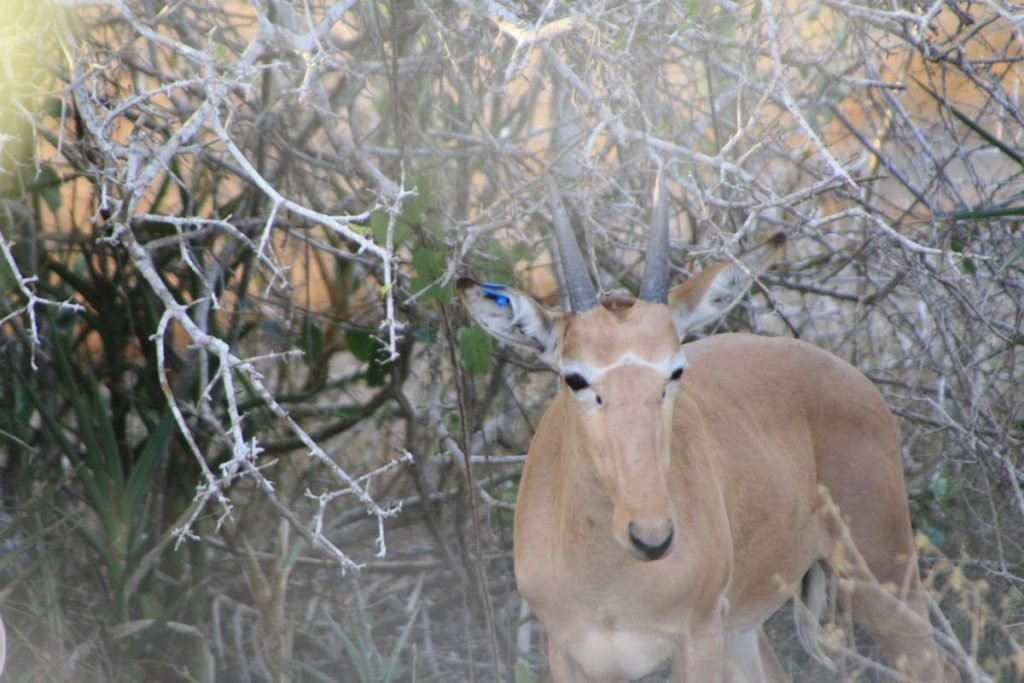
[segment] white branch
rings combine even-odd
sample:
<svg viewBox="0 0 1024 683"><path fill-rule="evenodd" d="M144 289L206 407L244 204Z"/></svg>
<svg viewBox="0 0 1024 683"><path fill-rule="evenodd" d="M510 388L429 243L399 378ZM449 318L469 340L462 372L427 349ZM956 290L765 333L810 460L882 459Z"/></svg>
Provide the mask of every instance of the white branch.
<svg viewBox="0 0 1024 683"><path fill-rule="evenodd" d="M0 328L13 319L24 315L28 317L28 333L31 345L30 362L33 370L37 370L36 359L36 349L41 343L36 315L36 308L40 306L53 308L77 313L84 312L85 308L81 305L73 302L69 299L62 302L37 296L35 292L35 284L39 278L35 276L24 276L20 271L11 251L11 245L0 232L0 252L19 290L26 300L25 304L9 313L0 319Z"/></svg>

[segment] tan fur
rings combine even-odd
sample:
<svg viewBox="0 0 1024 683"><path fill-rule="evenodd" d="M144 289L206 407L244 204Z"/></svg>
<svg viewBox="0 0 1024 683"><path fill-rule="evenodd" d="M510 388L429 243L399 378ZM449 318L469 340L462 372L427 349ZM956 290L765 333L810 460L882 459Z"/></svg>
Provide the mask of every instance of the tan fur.
<svg viewBox="0 0 1024 683"><path fill-rule="evenodd" d="M592 429L564 388L546 413L533 440L521 482L515 533L515 571L520 590L549 632L554 681L620 680L642 674L658 663L656 655L675 656L674 681L717 681L724 677L722 639L731 632L757 629L795 590L815 560L830 556L834 538L818 508L818 484L825 484L849 520L853 535L879 580L903 584L909 575L911 618L924 615L893 420L880 394L860 373L833 356L803 342L725 334L684 346L690 363L670 417L673 428L671 456L663 479L658 456L659 441L646 441L651 427L635 415L660 392L659 379L625 366L619 385L602 387L609 410L598 434L614 440L620 475L640 482L635 492L638 499L667 495L677 517L674 549L663 559L646 563L630 555L609 533L615 508L592 453L584 452ZM939 681L937 658L925 619L901 618L864 588L853 602L858 614L894 659L912 658L903 671L918 681ZM595 363L640 347L619 325L594 312L570 324L566 337L589 344L568 346L565 355L584 354ZM637 314L656 329L667 326L667 309L638 301ZM667 351L669 335L652 333L645 342ZM614 670L621 654L632 668ZM647 653L639 642L653 642Z"/></svg>
<svg viewBox="0 0 1024 683"><path fill-rule="evenodd" d="M687 329L721 316L749 285L749 275L725 263L712 266L671 293L668 305L616 299L574 316L545 311L523 293L504 287L505 302L484 294L476 281L460 280L460 296L474 318L499 339L536 352L568 378L537 427L522 475L515 517L515 573L519 590L547 630L550 671L555 682L620 681L642 677L671 657L673 682L784 681L785 677L763 634L762 623L800 588L803 577L819 560L826 560L855 616L909 679L930 683L942 679L942 665L928 624L907 508L896 424L880 393L859 371L834 356L802 341L729 334L678 346ZM759 273L782 241L771 240L742 262ZM886 584L901 587L898 597L883 588ZM670 378L686 362L680 382Z"/></svg>
<svg viewBox="0 0 1024 683"><path fill-rule="evenodd" d="M694 310L707 293L709 287L717 275L729 264L725 262L721 262L704 269L673 289L669 295L669 306L683 306L690 310Z"/></svg>

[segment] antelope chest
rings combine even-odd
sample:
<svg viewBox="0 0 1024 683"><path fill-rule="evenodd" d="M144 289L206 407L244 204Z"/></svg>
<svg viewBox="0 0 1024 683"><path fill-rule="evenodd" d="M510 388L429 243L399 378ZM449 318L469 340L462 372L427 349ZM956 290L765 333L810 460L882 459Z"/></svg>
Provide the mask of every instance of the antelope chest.
<svg viewBox="0 0 1024 683"><path fill-rule="evenodd" d="M684 567L667 562L664 566L637 565L649 570L638 574L628 573L619 580L599 579L579 568L573 573L556 571L547 563L517 563L517 575L522 593L558 649L583 669L590 680L633 680L652 673L663 662L672 657L686 630L692 614L693 598L685 581L677 583L667 579L663 572L687 576Z"/></svg>
<svg viewBox="0 0 1024 683"><path fill-rule="evenodd" d="M647 628L615 625L608 616L598 616L593 619L588 618L576 619L559 638L560 644L576 663L583 668L588 677L599 680L637 679L651 673L663 662L673 655L676 638Z"/></svg>

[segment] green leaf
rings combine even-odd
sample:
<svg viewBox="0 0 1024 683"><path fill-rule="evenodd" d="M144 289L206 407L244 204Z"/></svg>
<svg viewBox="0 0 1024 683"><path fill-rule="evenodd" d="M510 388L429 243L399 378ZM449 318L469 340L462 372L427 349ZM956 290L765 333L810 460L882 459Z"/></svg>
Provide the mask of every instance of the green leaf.
<svg viewBox="0 0 1024 683"><path fill-rule="evenodd" d="M294 567L298 560L302 557L303 553L307 546L303 538L300 536L294 544L290 548L285 561L285 567Z"/></svg>
<svg viewBox="0 0 1024 683"><path fill-rule="evenodd" d="M401 672L402 659L401 655L407 644L410 635L419 613L419 604L412 611L402 631L401 632L392 652L387 658L384 663L381 678L385 683L392 683Z"/></svg>
<svg viewBox="0 0 1024 683"><path fill-rule="evenodd" d="M350 663L355 670L357 679L362 683L372 683L378 679L372 657L361 635L357 632L355 642L347 634L338 627L336 633Z"/></svg>
<svg viewBox="0 0 1024 683"><path fill-rule="evenodd" d="M76 531L80 534L85 541L87 545L91 547L96 554L111 573L113 568L117 562L113 554L111 545L103 540L103 538L86 525L82 524L76 527Z"/></svg>
<svg viewBox="0 0 1024 683"><path fill-rule="evenodd" d="M518 496L518 484L512 480L504 483L498 487L495 496L500 501L514 505L516 504ZM498 519L501 526L511 530L514 524L514 513L508 509L498 508Z"/></svg>
<svg viewBox="0 0 1024 683"><path fill-rule="evenodd" d="M443 222L432 215L425 218L423 222L423 225L426 231L435 237L439 240L443 240L445 233Z"/></svg>
<svg viewBox="0 0 1024 683"><path fill-rule="evenodd" d="M41 166L39 174L32 186L33 189L36 190L52 212L56 213L61 204L61 189L62 181L58 173L49 164Z"/></svg>
<svg viewBox="0 0 1024 683"><path fill-rule="evenodd" d="M536 256L533 247L526 243L518 242L510 248L510 255L514 262L525 261L532 261Z"/></svg>
<svg viewBox="0 0 1024 683"><path fill-rule="evenodd" d="M761 4L759 0L755 0L753 8L751 12L751 20L755 22L759 21L761 14Z"/></svg>
<svg viewBox="0 0 1024 683"><path fill-rule="evenodd" d="M213 47L212 54L215 61L222 64L226 64L231 58L231 51L227 46L221 43L214 42Z"/></svg>
<svg viewBox="0 0 1024 683"><path fill-rule="evenodd" d="M343 405L336 408L331 411L332 416L349 420L356 420L362 418L365 412L363 406L359 405Z"/></svg>
<svg viewBox="0 0 1024 683"><path fill-rule="evenodd" d="M532 261L534 254L529 245L518 243L509 246L499 243L489 250L494 258L488 262L482 271L483 279L496 282L511 283L515 281L515 269L518 263Z"/></svg>
<svg viewBox="0 0 1024 683"><path fill-rule="evenodd" d="M346 342L350 351L356 359L369 363L364 377L368 385L374 387L381 386L385 383L389 369L389 364L382 362L386 346L371 334L370 330L357 328L345 331Z"/></svg>
<svg viewBox="0 0 1024 683"><path fill-rule="evenodd" d="M384 386L389 369L389 364L384 363L381 359L383 354L384 345L374 338L374 345L373 350L366 373L366 381L369 386L374 387Z"/></svg>
<svg viewBox="0 0 1024 683"><path fill-rule="evenodd" d="M1004 264L999 268L999 275L1006 269L1011 267L1019 260L1024 257L1024 244L1015 250Z"/></svg>
<svg viewBox="0 0 1024 683"><path fill-rule="evenodd" d="M836 22L833 28L832 33L833 44L837 46L843 45L847 36L849 35L848 30L848 22Z"/></svg>
<svg viewBox="0 0 1024 683"><path fill-rule="evenodd" d="M526 661L522 658L518 658L515 663L514 668L514 683L533 683L537 680L532 673Z"/></svg>
<svg viewBox="0 0 1024 683"><path fill-rule="evenodd" d="M484 375L489 372L492 345L491 337L478 325L474 324L460 329L457 334L461 363L471 374Z"/></svg>
<svg viewBox="0 0 1024 683"><path fill-rule="evenodd" d="M67 391L67 397L74 411L77 423L77 434L82 445L83 455L79 458L76 447L69 444L56 417L39 403L37 407L50 428L52 434L60 440L69 459L85 466L78 468L78 474L86 488L88 497L100 516L110 538L116 536L117 522L111 502L112 497L121 495L120 486L117 491L111 491L112 477L124 473L107 471L109 463L118 457L117 452L109 454L104 451L91 418L99 412L99 418L103 419L102 406L92 406L92 413L85 397L79 391L81 383L73 372L63 343L56 343L53 347L54 359L63 388Z"/></svg>
<svg viewBox="0 0 1024 683"><path fill-rule="evenodd" d="M939 471L934 474L928 484L928 489L935 501L942 505L947 504L951 499L955 489L953 481L944 471Z"/></svg>
<svg viewBox="0 0 1024 683"><path fill-rule="evenodd" d="M379 211L372 214L368 222L369 228L372 233L374 241L381 245L386 243L387 230L390 218L389 214L384 211ZM399 217L396 222L393 238L394 245L399 245L404 244L409 241L412 235L412 229L408 223Z"/></svg>
<svg viewBox="0 0 1024 683"><path fill-rule="evenodd" d="M981 220L991 218L1019 216L1024 216L1024 206L1015 206L1011 207L979 207L972 209L940 216L947 220Z"/></svg>
<svg viewBox="0 0 1024 683"><path fill-rule="evenodd" d="M323 338L322 331L319 325L313 319L306 319L302 325L300 334L299 345L304 353L303 358L304 362L308 365L312 364L319 360L322 354Z"/></svg>
<svg viewBox="0 0 1024 683"><path fill-rule="evenodd" d="M110 492L116 496L119 502L125 486L125 472L122 463L119 445L112 420L109 402L100 392L98 380L90 370L85 372L85 386L88 390L85 404L86 412L80 416L79 425L95 425L96 433L99 439L99 449L95 452L87 448L87 454L94 470L98 476L107 478L114 486L114 490Z"/></svg>
<svg viewBox="0 0 1024 683"><path fill-rule="evenodd" d="M401 219L408 224L421 223L432 205L432 196L430 179L428 175L420 173L413 177L412 185L416 190L416 194L403 199Z"/></svg>
<svg viewBox="0 0 1024 683"><path fill-rule="evenodd" d="M461 429L461 421L458 412L452 411L445 416L445 429L451 434L457 434Z"/></svg>
<svg viewBox="0 0 1024 683"><path fill-rule="evenodd" d="M413 326L408 331L409 336L418 341L428 344L436 343L438 337L437 330L429 326Z"/></svg>
<svg viewBox="0 0 1024 683"><path fill-rule="evenodd" d="M270 341L280 344L286 344L290 341L286 333L286 329L281 320L271 318L261 320L258 324L259 329L263 334L267 336Z"/></svg>
<svg viewBox="0 0 1024 683"><path fill-rule="evenodd" d="M133 544L142 542L141 533L145 530L143 515L156 466L162 454L165 453L173 434L176 424L171 410L166 410L157 426L149 435L128 479L125 489L123 512L126 518L134 527L134 533L137 537L133 539Z"/></svg>
<svg viewBox="0 0 1024 683"><path fill-rule="evenodd" d="M497 499L507 503L514 504L517 502L518 494L518 484L514 481L507 481L498 487L496 495Z"/></svg>
<svg viewBox="0 0 1024 683"><path fill-rule="evenodd" d="M348 348L353 355L358 359L365 362L371 360L373 349L373 338L368 330L360 329L350 329L345 331L345 337Z"/></svg>
<svg viewBox="0 0 1024 683"><path fill-rule="evenodd" d="M45 116L49 116L60 120L64 110L62 98L54 96L48 96L43 99L43 102L40 108L40 113Z"/></svg>
<svg viewBox="0 0 1024 683"><path fill-rule="evenodd" d="M436 217L432 216L433 201L430 176L423 174L417 174L412 179L410 187L415 188L416 193L405 198L402 203L401 214L396 217L392 238L394 246L408 245L413 235L414 227L423 229L439 237L443 235L443 225ZM372 214L364 231L372 233L374 241L381 245L386 244L387 232L391 217L388 212L381 210Z"/></svg>
<svg viewBox="0 0 1024 683"><path fill-rule="evenodd" d="M424 248L413 251L412 264L416 272L410 284L412 290L416 293L426 290L420 296L421 301L436 301L443 302L448 300L449 294L446 289L432 284L444 275L447 254L443 250Z"/></svg>
<svg viewBox="0 0 1024 683"><path fill-rule="evenodd" d="M923 82L912 76L915 83L934 99L945 107L962 123L991 145L1013 160L1020 166L1024 167L1024 158L1014 149L1003 142L983 128L971 117L957 109L947 98L932 90Z"/></svg>
<svg viewBox="0 0 1024 683"><path fill-rule="evenodd" d="M940 547L944 544L945 537L941 530L929 524L925 524L920 530L935 547Z"/></svg>
<svg viewBox="0 0 1024 683"><path fill-rule="evenodd" d="M335 683L335 678L318 670L311 665L295 659L289 661L296 671L302 672L304 676L309 676L311 679L320 683ZM299 678L296 680L305 680Z"/></svg>
<svg viewBox="0 0 1024 683"><path fill-rule="evenodd" d="M150 592L143 592L139 597L139 604L141 609L142 615L144 619L159 619L163 613L162 605L157 596Z"/></svg>
<svg viewBox="0 0 1024 683"><path fill-rule="evenodd" d="M0 291L5 292L10 292L14 290L15 286L15 281L6 260L0 263Z"/></svg>
<svg viewBox="0 0 1024 683"><path fill-rule="evenodd" d="M985 362L1007 351L1016 346L1024 346L1024 334L1019 334L1012 338L1008 341L998 346L988 353L972 362L968 367L973 367ZM1024 421L1021 425L1024 426Z"/></svg>

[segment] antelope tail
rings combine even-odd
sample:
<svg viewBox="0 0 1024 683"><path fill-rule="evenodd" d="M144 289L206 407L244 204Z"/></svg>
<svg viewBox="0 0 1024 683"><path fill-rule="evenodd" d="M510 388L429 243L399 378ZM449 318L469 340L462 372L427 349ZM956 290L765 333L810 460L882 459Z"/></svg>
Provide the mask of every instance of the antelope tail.
<svg viewBox="0 0 1024 683"><path fill-rule="evenodd" d="M835 671L835 664L822 650L820 635L820 621L826 602L827 576L820 561L813 564L802 580L800 596L793 600L794 619L798 641L806 652L816 661L831 671Z"/></svg>

